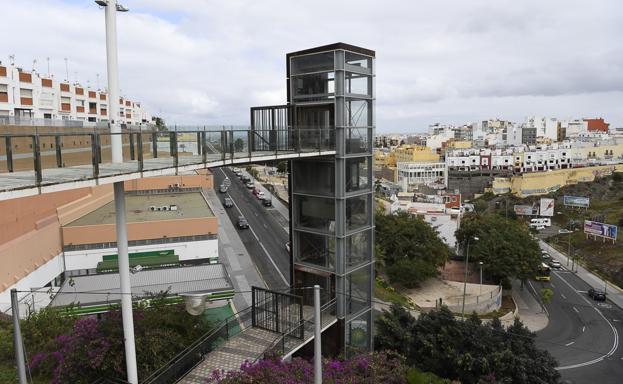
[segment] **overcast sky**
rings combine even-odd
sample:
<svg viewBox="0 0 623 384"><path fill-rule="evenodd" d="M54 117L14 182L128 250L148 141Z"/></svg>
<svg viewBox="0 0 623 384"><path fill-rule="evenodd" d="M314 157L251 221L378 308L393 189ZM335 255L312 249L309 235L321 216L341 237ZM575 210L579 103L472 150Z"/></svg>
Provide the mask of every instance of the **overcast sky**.
<svg viewBox="0 0 623 384"><path fill-rule="evenodd" d="M118 15L119 61L122 95L143 103L153 115L162 115L169 124L244 125L249 124L249 106L285 104L285 53L340 41L372 49L377 52L377 132L422 132L433 122L457 124L495 117L517 121L533 115L572 118L602 116L615 126L623 126L623 1L538 0L373 1L224 0L122 0L131 12ZM98 76L101 88L106 85L104 12L89 0L2 0L0 31L0 59L4 64L13 53L17 64L29 70L36 58L35 69L47 73L46 57L50 57L51 71L58 80L66 77L64 57L68 57L70 80L96 86Z"/></svg>

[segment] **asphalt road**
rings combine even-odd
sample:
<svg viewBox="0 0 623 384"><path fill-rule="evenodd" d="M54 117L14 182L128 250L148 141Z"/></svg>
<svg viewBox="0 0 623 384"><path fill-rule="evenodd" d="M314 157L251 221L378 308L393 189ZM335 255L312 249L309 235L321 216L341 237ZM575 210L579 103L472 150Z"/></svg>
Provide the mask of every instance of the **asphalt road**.
<svg viewBox="0 0 623 384"><path fill-rule="evenodd" d="M587 292L589 286L572 272L562 270L554 271L550 282L530 282L535 293L546 287L552 288L554 294L550 303L546 305L549 316L549 325L537 333L536 345L549 351L558 361L563 383L578 383L619 384L623 382L623 349L619 344L619 336L623 334L623 311L609 302L597 302L588 297Z"/></svg>
<svg viewBox="0 0 623 384"><path fill-rule="evenodd" d="M235 205L231 208L226 208L228 215L253 261L256 265L268 287L275 290L287 288L290 284L289 279L290 260L285 245L289 238L288 234L284 229L283 223L276 219L275 209L270 207L264 207L261 203L228 167L213 168L215 190L218 192L218 188L227 176L232 181L227 193L218 193L222 204L226 196L231 197ZM250 229L238 229L237 224L238 218L242 214L249 222Z"/></svg>

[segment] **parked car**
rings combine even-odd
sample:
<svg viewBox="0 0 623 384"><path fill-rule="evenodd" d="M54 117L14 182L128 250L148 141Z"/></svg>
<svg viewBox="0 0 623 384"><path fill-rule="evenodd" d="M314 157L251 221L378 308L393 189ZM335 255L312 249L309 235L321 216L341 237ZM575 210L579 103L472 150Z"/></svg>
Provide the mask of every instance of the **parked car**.
<svg viewBox="0 0 623 384"><path fill-rule="evenodd" d="M241 179L243 183L247 183L251 181L251 178L250 177L246 175L242 175L241 178Z"/></svg>
<svg viewBox="0 0 623 384"><path fill-rule="evenodd" d="M271 207L272 205L272 200L267 198L263 198L265 199L262 199L262 205L266 207Z"/></svg>
<svg viewBox="0 0 623 384"><path fill-rule="evenodd" d="M222 193L226 193L228 189L229 188L225 185L221 184L219 188L219 192Z"/></svg>
<svg viewBox="0 0 623 384"><path fill-rule="evenodd" d="M250 181L245 184L248 189L252 189L255 188L255 184L252 182Z"/></svg>
<svg viewBox="0 0 623 384"><path fill-rule="evenodd" d="M543 250L541 251L542 255L542 259L545 261L550 259L551 257L547 251Z"/></svg>
<svg viewBox="0 0 623 384"><path fill-rule="evenodd" d="M249 226L248 222L244 216L240 216L239 215L237 224L239 229L248 229L249 227Z"/></svg>
<svg viewBox="0 0 623 384"><path fill-rule="evenodd" d="M552 268L557 269L561 269L561 267L562 267L560 262L556 260L552 260L549 262L549 266Z"/></svg>
<svg viewBox="0 0 623 384"><path fill-rule="evenodd" d="M255 195L258 199L263 200L266 196L264 192L263 191L259 191L255 193Z"/></svg>
<svg viewBox="0 0 623 384"><path fill-rule="evenodd" d="M285 247L288 253L290 253L291 248L291 244L289 240L288 242L285 243Z"/></svg>
<svg viewBox="0 0 623 384"><path fill-rule="evenodd" d="M233 207L233 200L230 198L228 197L224 199L224 206L227 208L229 208Z"/></svg>
<svg viewBox="0 0 623 384"><path fill-rule="evenodd" d="M592 298L593 300L598 301L605 301L606 299L606 292L602 290L593 288L588 289L588 296Z"/></svg>

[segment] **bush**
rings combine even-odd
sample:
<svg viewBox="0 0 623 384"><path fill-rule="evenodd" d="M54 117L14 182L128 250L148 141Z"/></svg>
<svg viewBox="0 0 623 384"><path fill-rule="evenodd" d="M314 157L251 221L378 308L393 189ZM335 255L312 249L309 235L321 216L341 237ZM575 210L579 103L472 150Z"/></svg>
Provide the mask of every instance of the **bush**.
<svg viewBox="0 0 623 384"><path fill-rule="evenodd" d="M416 260L404 258L387 268L387 273L393 283L396 283L402 285L407 288L415 288L419 287L420 282L432 276L435 276L438 272L436 266L421 260Z"/></svg>
<svg viewBox="0 0 623 384"><path fill-rule="evenodd" d="M404 359L397 355L389 353L376 353L367 355L359 355L347 360L323 360L322 382L326 384L351 383L372 383L395 384L406 384L407 368L404 364ZM313 372L313 366L311 362L300 358L295 358L290 362L284 362L278 356L253 363L246 362L241 366L241 370L226 372L215 370L206 383L229 384L310 384L314 383Z"/></svg>

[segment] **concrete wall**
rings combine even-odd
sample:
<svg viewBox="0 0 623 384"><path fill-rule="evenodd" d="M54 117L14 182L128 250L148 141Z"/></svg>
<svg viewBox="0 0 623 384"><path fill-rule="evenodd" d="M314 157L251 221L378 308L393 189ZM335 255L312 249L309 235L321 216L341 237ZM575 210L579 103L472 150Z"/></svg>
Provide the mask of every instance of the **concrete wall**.
<svg viewBox="0 0 623 384"><path fill-rule="evenodd" d="M212 174L206 170L204 174L194 175L165 176L154 178L144 178L131 180L124 183L125 191L131 191L148 190L167 189L176 184L185 188L197 187L205 189L213 189L213 181Z"/></svg>
<svg viewBox="0 0 623 384"><path fill-rule="evenodd" d="M191 260L218 257L218 239L212 239L214 240L196 241L177 243L160 244L137 246L133 246L129 248L129 253L165 250L174 250L176 255L178 255L180 260ZM65 265L67 271L75 270L92 269L96 268L97 264L103 260L103 256L108 255L117 254L117 248L105 248L103 249L97 249L73 251L65 251Z"/></svg>
<svg viewBox="0 0 623 384"><path fill-rule="evenodd" d="M218 231L218 222L216 217L209 217L205 218L192 218L143 222L127 223L129 241L145 239L157 239L167 237L174 237L211 234L217 235ZM112 242L116 241L115 224L102 224L100 225L70 226L62 228L63 246Z"/></svg>
<svg viewBox="0 0 623 384"><path fill-rule="evenodd" d="M494 178L492 186L493 193L500 194L505 193L509 191L518 196L523 197L546 194L559 189L565 185L576 184L579 182L590 182L595 180L595 178L606 176L614 172L623 172L623 164L589 167L557 170L542 172L527 173L520 176L515 176L508 178Z"/></svg>

